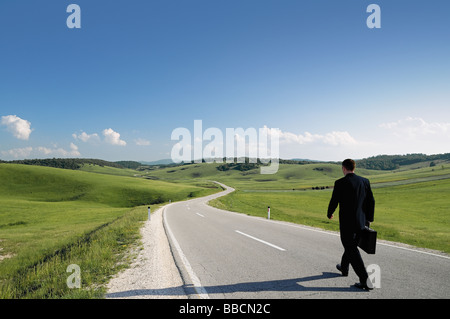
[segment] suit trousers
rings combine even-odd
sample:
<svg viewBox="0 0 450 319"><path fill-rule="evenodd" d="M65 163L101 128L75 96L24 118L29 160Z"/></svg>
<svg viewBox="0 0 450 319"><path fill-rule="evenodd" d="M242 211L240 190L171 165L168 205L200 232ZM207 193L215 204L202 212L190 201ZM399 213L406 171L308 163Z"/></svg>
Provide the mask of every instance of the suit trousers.
<svg viewBox="0 0 450 319"><path fill-rule="evenodd" d="M349 232L343 233L341 231L341 241L344 247L344 252L342 256L341 262L341 266L344 271L348 271L350 264L359 278L361 283L366 283L368 276L366 269L357 245L358 239L358 233Z"/></svg>

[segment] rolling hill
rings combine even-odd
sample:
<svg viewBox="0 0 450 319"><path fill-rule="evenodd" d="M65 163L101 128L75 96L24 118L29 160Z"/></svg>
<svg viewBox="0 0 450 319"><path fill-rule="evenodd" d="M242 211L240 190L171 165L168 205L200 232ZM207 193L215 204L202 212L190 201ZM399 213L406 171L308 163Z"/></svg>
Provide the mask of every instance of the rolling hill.
<svg viewBox="0 0 450 319"><path fill-rule="evenodd" d="M125 264L124 252L138 240L140 223L147 218L147 205L153 209L166 202L206 195L219 190L211 181L218 181L235 188L236 192L211 202L213 206L246 214L266 217L267 206L271 206L271 218L309 225L337 231L339 224L324 217L334 181L342 176L340 163L281 161L278 172L272 175L261 175L259 165L225 165L221 163L194 163L179 165L138 166L135 162L128 161L112 164L102 160L76 161L68 159L32 161L23 164L11 163L0 163L0 263L0 298L58 298L62 297L85 298L101 296L103 281ZM397 169L366 169L362 163L357 164L357 174L370 178L376 200L376 218L374 226L379 232L379 238L450 252L450 225L448 213L450 208L450 161L444 157L435 158L416 156L405 158L380 158L383 162L397 160ZM83 279L84 290L68 290L65 284L67 264L79 264L86 272ZM369 166L380 162L371 160ZM44 167L51 165L64 168Z"/></svg>
<svg viewBox="0 0 450 319"><path fill-rule="evenodd" d="M343 176L340 164L328 163L300 164L281 164L277 173L272 175L261 175L258 168L241 171L237 169L221 170L219 164L198 163L143 172L145 178L183 182L195 180L216 180L235 188L235 192L211 202L211 205L227 210L263 217L267 217L267 207L271 206L271 218L333 230L338 230L339 224L334 220L330 221L326 217L327 208L335 180ZM376 201L376 217L374 226L379 232L379 238L443 251L450 252L450 224L448 217L450 206L450 199L447 195L450 191L450 166L448 161L441 160L437 166L422 162L404 165L395 170L372 170L357 168L356 173L370 179Z"/></svg>
<svg viewBox="0 0 450 319"><path fill-rule="evenodd" d="M163 202L182 200L193 197L206 195L219 190L210 184L208 188L197 186L193 184L172 183L131 177L38 166L15 164L0 164L0 298L58 298L62 296L73 295L84 298L88 296L101 294L101 282L116 270L116 263L121 260L123 251L138 238L140 223L147 218L147 207L154 209ZM68 290L65 284L67 276L65 269L70 264L78 264L84 271L83 286L93 288L79 291Z"/></svg>

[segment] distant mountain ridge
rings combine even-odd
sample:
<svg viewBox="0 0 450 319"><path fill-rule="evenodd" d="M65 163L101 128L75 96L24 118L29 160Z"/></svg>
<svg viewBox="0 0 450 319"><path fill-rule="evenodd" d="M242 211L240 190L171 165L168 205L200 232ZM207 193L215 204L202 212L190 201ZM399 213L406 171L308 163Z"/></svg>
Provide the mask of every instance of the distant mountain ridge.
<svg viewBox="0 0 450 319"><path fill-rule="evenodd" d="M169 165L175 163L170 159L160 159L162 160L152 161L140 161L141 164L146 165Z"/></svg>

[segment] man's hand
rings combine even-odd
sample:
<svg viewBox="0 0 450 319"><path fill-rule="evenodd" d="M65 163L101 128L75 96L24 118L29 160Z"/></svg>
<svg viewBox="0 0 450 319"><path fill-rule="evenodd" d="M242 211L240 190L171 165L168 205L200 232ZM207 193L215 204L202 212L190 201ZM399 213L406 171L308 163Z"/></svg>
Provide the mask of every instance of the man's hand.
<svg viewBox="0 0 450 319"><path fill-rule="evenodd" d="M327 219L331 219L329 220L333 219L333 215L327 217L329 218Z"/></svg>

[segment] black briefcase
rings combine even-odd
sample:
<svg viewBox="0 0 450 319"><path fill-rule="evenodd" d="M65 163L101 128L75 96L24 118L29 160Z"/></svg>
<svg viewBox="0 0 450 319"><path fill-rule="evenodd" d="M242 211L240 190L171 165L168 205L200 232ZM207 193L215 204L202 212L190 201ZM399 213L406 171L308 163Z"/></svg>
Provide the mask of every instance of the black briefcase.
<svg viewBox="0 0 450 319"><path fill-rule="evenodd" d="M368 254L375 254L376 246L377 232L374 230L366 226L361 232L359 238L358 242L358 246Z"/></svg>

